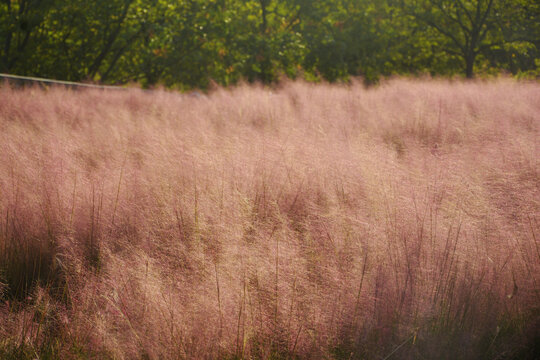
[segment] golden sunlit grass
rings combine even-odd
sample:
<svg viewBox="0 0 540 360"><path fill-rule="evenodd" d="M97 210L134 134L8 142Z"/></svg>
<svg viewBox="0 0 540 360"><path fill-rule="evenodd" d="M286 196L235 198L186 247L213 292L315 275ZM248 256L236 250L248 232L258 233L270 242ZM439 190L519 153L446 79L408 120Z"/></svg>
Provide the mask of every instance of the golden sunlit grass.
<svg viewBox="0 0 540 360"><path fill-rule="evenodd" d="M16 90L0 87L0 358L30 358L327 359L457 359L534 358L538 353L540 319L539 180L540 84L510 81L466 82L392 80L372 89L294 82L272 90L251 86L216 90L206 98L165 92L69 90L59 88Z"/></svg>

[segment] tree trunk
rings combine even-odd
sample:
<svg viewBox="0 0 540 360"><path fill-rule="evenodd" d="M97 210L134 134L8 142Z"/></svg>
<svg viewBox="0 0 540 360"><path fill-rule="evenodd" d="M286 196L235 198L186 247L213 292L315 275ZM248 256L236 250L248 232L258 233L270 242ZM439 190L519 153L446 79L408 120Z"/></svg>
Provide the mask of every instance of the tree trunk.
<svg viewBox="0 0 540 360"><path fill-rule="evenodd" d="M9 61L11 45L12 36L12 32L13 31L9 30L6 36L4 47L4 49L3 60L0 60L0 70L7 72L9 72ZM11 16L11 1L9 0L4 0L5 4L6 2L7 8L8 18L12 17Z"/></svg>
<svg viewBox="0 0 540 360"><path fill-rule="evenodd" d="M474 65L476 54L472 53L470 53L465 55L465 75L467 79L470 79L474 78Z"/></svg>
<svg viewBox="0 0 540 360"><path fill-rule="evenodd" d="M260 2L262 13L261 33L264 34L266 33L267 29L267 9L268 1L266 0L260 0Z"/></svg>
<svg viewBox="0 0 540 360"><path fill-rule="evenodd" d="M121 14L116 28L112 31L98 56L94 60L94 61L90 66L87 75L90 79L94 78L105 59L110 52L112 47L119 35L130 8L134 0L128 0L125 4Z"/></svg>
<svg viewBox="0 0 540 360"><path fill-rule="evenodd" d="M262 13L261 12L262 19L260 31L262 36L262 48L259 48L259 55L263 57L260 62L261 70L260 79L265 83L270 83L272 79L272 74L271 63L269 57L270 55L267 48L268 47L267 38L268 27L267 16L267 7L269 4L269 0L260 0L261 9Z"/></svg>

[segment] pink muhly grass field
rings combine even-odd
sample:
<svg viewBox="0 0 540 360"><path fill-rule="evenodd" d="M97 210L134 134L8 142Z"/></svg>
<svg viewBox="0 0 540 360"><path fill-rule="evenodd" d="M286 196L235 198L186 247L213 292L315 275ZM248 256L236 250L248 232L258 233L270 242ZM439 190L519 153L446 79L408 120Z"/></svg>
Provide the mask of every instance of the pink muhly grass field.
<svg viewBox="0 0 540 360"><path fill-rule="evenodd" d="M540 352L540 271L539 186L540 84L505 79L473 82L398 79L367 89L358 83L347 86L288 82L273 90L247 85L213 91L209 96L195 97L169 92L75 90L0 87L0 358L32 358L325 359L454 359L535 358Z"/></svg>

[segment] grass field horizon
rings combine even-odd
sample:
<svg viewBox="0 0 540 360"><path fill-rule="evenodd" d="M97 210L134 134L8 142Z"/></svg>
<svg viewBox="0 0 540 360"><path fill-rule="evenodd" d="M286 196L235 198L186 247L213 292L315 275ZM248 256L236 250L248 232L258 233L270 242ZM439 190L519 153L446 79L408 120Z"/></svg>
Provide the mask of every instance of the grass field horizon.
<svg viewBox="0 0 540 360"><path fill-rule="evenodd" d="M116 91L0 87L0 358L231 359L533 359L540 354L540 300L539 185L540 83L505 79L466 81L393 79L369 88L354 83L346 86L287 81L273 89L252 85L213 89L207 96L190 96L164 91L145 92L135 89Z"/></svg>

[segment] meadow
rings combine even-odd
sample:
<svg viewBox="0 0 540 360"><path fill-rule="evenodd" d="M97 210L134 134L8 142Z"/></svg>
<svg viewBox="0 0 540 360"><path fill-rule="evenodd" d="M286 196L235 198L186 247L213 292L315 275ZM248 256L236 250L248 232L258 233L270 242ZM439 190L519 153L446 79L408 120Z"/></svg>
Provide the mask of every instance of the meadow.
<svg viewBox="0 0 540 360"><path fill-rule="evenodd" d="M274 88L251 85L214 89L206 96L192 96L161 90L146 92L135 89L116 91L0 87L0 359L422 359L533 359L540 354L540 177L540 83L503 79L470 81L393 79L367 89L360 83L337 85L286 82Z"/></svg>

